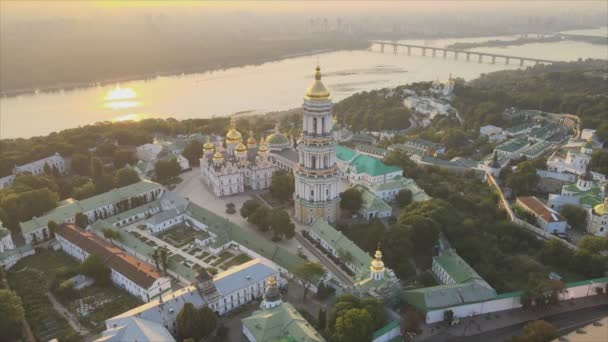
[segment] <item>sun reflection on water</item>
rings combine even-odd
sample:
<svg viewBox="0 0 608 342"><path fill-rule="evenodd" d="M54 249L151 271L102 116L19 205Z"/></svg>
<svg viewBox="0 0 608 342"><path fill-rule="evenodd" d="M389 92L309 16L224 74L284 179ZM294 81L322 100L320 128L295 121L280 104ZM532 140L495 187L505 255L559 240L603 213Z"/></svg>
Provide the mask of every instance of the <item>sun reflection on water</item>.
<svg viewBox="0 0 608 342"><path fill-rule="evenodd" d="M122 109L134 108L140 106L141 102L140 101L136 101L137 97L137 93L131 88L122 88L118 85L114 87L114 88L107 92L106 96L104 98L104 107L115 110Z"/></svg>
<svg viewBox="0 0 608 342"><path fill-rule="evenodd" d="M112 122L116 122L133 121L139 121L145 118L143 114L136 113L132 113L130 114L129 114L118 116L112 119Z"/></svg>

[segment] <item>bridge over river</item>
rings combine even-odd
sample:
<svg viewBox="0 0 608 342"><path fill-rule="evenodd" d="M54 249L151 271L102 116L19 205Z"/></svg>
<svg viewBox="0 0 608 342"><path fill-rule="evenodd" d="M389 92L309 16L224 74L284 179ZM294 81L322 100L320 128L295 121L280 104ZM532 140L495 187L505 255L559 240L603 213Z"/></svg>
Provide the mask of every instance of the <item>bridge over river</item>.
<svg viewBox="0 0 608 342"><path fill-rule="evenodd" d="M472 57L477 59L478 63L481 63L488 59L492 64L496 64L497 60L501 60L508 65L512 61L519 61L519 65L523 66L525 62L537 64L541 63L546 64L550 64L558 62L553 60L516 56L490 53L475 51L453 49L419 45L413 44L382 41L370 41L370 45L380 45L380 52L385 52L385 47L392 47L394 53L398 53L399 48L406 49L408 55L412 55L412 50L419 50L422 56L427 56L427 52L431 54L432 57L437 57L438 54L442 54L442 58L448 58L450 56L457 60L462 57L466 58L467 61L470 61Z"/></svg>

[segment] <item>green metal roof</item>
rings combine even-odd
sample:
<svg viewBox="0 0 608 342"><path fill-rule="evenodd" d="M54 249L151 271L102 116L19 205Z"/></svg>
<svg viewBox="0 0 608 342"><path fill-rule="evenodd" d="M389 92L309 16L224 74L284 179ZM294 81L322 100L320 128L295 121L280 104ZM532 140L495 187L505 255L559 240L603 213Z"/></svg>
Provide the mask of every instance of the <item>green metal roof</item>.
<svg viewBox="0 0 608 342"><path fill-rule="evenodd" d="M20 223L22 232L30 232L45 226L52 220L60 224L80 212L86 212L104 206L114 204L121 200L127 199L155 189L163 186L160 184L145 180L139 182L120 188L111 190L107 192L79 201L75 201L65 205L56 208L44 215L38 218L34 218L28 221Z"/></svg>
<svg viewBox="0 0 608 342"><path fill-rule="evenodd" d="M509 140L497 146L496 149L501 151L510 152L512 153L517 151L521 149L529 144L527 140L527 138L518 138L510 140Z"/></svg>
<svg viewBox="0 0 608 342"><path fill-rule="evenodd" d="M397 176L386 182L381 184L371 184L369 187L370 190L375 192L378 191L396 190L407 189L411 191L414 202L429 200L430 198L415 182L414 180L400 176Z"/></svg>
<svg viewBox="0 0 608 342"><path fill-rule="evenodd" d="M354 186L354 188L361 192L362 196L362 208L369 211L391 211L392 209L388 204L371 192L361 185Z"/></svg>
<svg viewBox="0 0 608 342"><path fill-rule="evenodd" d="M573 197L578 197L582 206L590 208L602 203L603 201L601 189L600 185L596 182L594 182L592 188L587 191L582 191L574 184L569 184L562 189L573 193Z"/></svg>
<svg viewBox="0 0 608 342"><path fill-rule="evenodd" d="M495 290L488 284L484 281L480 280L476 280L465 283L442 285L403 291L400 296L408 303L425 312L431 310L484 301L495 298L496 294Z"/></svg>
<svg viewBox="0 0 608 342"><path fill-rule="evenodd" d="M317 218L313 223L310 229L334 248L340 253L349 253L351 257L350 262L356 267L358 271L354 278L359 281L367 278L372 259L370 255L358 247L355 243L350 240L341 232L332 227L327 221L321 218Z"/></svg>
<svg viewBox="0 0 608 342"><path fill-rule="evenodd" d="M441 266L456 283L461 283L469 281L475 279L484 279L469 265L456 253L452 250L445 250L447 251L442 251L440 255L433 257L434 261Z"/></svg>
<svg viewBox="0 0 608 342"><path fill-rule="evenodd" d="M348 162L349 162L357 155L356 151L340 145L336 145L336 157L343 161Z"/></svg>
<svg viewBox="0 0 608 342"><path fill-rule="evenodd" d="M392 165L386 165L380 160L376 158L372 157L368 155L360 154L353 160L351 164L355 167L358 173L365 173L371 176L377 176L384 175L389 173L402 171L400 167Z"/></svg>
<svg viewBox="0 0 608 342"><path fill-rule="evenodd" d="M283 144L289 144L289 140L284 134L280 133L273 133L267 137L266 142L269 144L278 144L276 145Z"/></svg>
<svg viewBox="0 0 608 342"><path fill-rule="evenodd" d="M323 342L325 340L314 328L310 323L306 321L298 311L290 303L283 303L274 308L255 311L252 315L246 318L242 319L242 323L255 338L256 341L261 342L290 341L307 342Z"/></svg>
<svg viewBox="0 0 608 342"><path fill-rule="evenodd" d="M400 321L398 320L394 320L386 325L380 329L374 332L372 338L375 339L381 336L395 328L399 326L400 325Z"/></svg>

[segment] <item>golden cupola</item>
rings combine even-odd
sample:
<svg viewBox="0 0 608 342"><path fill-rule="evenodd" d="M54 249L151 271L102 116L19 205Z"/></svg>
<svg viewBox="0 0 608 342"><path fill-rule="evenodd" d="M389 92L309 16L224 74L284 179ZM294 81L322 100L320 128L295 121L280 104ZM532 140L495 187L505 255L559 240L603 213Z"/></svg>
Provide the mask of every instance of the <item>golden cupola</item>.
<svg viewBox="0 0 608 342"><path fill-rule="evenodd" d="M329 98L330 94L326 87L324 85L321 80L321 75L320 66L316 66L315 79L311 85L307 88L306 95L306 99L319 100L324 100Z"/></svg>
<svg viewBox="0 0 608 342"><path fill-rule="evenodd" d="M382 254L380 250L378 249L375 253L375 259L372 261L370 269L373 271L377 272L381 272L385 270L384 264L382 260Z"/></svg>
<svg viewBox="0 0 608 342"><path fill-rule="evenodd" d="M260 146L258 150L258 152L260 152L264 153L268 151L267 145L263 137L262 136Z"/></svg>
<svg viewBox="0 0 608 342"><path fill-rule="evenodd" d="M220 161L224 159L224 157L222 153L218 151L216 151L213 156L213 160L218 161Z"/></svg>
<svg viewBox="0 0 608 342"><path fill-rule="evenodd" d="M207 136L206 141L203 146L203 150L206 152L207 152L214 149L214 146L211 142L209 136L208 138Z"/></svg>
<svg viewBox="0 0 608 342"><path fill-rule="evenodd" d="M242 137L241 133L237 130L236 129L236 120L233 118L231 118L230 123L230 129L229 129L227 134L226 135L226 141L227 143L240 142L242 141Z"/></svg>
<svg viewBox="0 0 608 342"><path fill-rule="evenodd" d="M236 145L235 149L237 153L243 153L247 152L247 146L241 142L240 142Z"/></svg>
<svg viewBox="0 0 608 342"><path fill-rule="evenodd" d="M247 147L252 148L250 147L255 147L257 146L257 142L255 138L254 137L253 131L250 131L249 133L249 137L247 141Z"/></svg>

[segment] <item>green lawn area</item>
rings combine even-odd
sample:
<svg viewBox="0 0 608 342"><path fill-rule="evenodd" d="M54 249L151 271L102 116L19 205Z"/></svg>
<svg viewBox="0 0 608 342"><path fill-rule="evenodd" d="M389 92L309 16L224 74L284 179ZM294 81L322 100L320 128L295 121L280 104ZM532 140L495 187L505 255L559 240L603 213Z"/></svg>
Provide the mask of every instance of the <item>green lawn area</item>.
<svg viewBox="0 0 608 342"><path fill-rule="evenodd" d="M244 254L240 254L226 262L225 264L221 265L221 267L225 269L229 269L230 267L240 265L246 262L251 260L251 259L248 255Z"/></svg>
<svg viewBox="0 0 608 342"><path fill-rule="evenodd" d="M171 256L171 259L175 260L175 262L180 263L186 259L182 256L178 254L173 254L175 255Z"/></svg>
<svg viewBox="0 0 608 342"><path fill-rule="evenodd" d="M156 235L161 239L174 246L178 248L181 248L193 242L197 236L202 233L192 228L182 224L176 226L162 232ZM187 250L190 247L186 247Z"/></svg>
<svg viewBox="0 0 608 342"><path fill-rule="evenodd" d="M211 264L216 267L220 264L233 256L233 254L227 251L223 251L219 254L219 258Z"/></svg>
<svg viewBox="0 0 608 342"><path fill-rule="evenodd" d="M10 285L22 298L27 319L37 339L41 341L47 341L55 337L62 341L80 341L81 337L71 328L66 320L56 312L46 294L53 280L60 274L79 265L76 261L64 253L43 250L18 262L7 274Z"/></svg>

